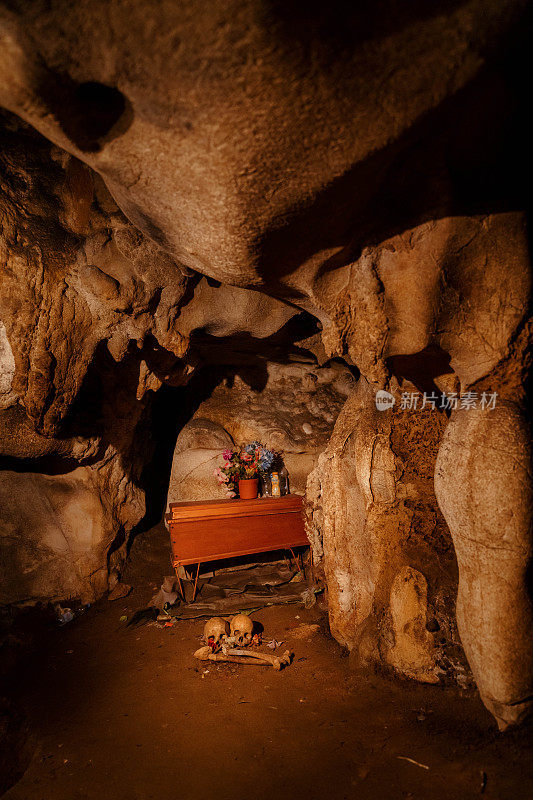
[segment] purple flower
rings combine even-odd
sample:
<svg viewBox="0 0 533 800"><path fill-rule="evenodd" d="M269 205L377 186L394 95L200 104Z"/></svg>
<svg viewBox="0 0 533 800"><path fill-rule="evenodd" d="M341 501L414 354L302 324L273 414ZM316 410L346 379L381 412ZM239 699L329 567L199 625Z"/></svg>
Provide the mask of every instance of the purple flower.
<svg viewBox="0 0 533 800"><path fill-rule="evenodd" d="M233 454L233 453L230 449L226 449L222 452L222 456L226 461L230 461Z"/></svg>

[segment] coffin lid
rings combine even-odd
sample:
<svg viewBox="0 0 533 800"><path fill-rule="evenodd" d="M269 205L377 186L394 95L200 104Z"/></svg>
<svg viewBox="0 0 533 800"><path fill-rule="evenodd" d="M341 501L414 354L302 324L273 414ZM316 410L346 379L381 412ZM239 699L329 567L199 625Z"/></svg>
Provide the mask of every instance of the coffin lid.
<svg viewBox="0 0 533 800"><path fill-rule="evenodd" d="M298 495L288 495L278 498L259 498L251 500L231 499L175 502L169 504L170 513L166 515L167 522L182 522L194 520L249 516L302 512L303 498Z"/></svg>

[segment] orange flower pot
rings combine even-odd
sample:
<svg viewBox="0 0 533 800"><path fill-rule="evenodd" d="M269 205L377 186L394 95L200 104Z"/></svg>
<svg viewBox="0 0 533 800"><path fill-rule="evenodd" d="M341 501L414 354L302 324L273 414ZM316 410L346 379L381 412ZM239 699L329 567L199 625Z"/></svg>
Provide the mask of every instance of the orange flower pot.
<svg viewBox="0 0 533 800"><path fill-rule="evenodd" d="M239 479L238 482L239 495L240 499L253 499L257 498L258 494L258 481L257 477L252 479Z"/></svg>

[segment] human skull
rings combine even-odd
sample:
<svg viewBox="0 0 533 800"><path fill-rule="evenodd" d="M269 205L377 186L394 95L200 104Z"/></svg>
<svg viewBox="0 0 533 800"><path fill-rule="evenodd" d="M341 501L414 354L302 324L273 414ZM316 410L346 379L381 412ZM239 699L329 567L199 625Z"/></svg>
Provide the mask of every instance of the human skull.
<svg viewBox="0 0 533 800"><path fill-rule="evenodd" d="M228 634L228 623L223 619L219 617L213 617L207 621L204 627L204 640L207 645L212 637L214 645L220 645L223 640Z"/></svg>
<svg viewBox="0 0 533 800"><path fill-rule="evenodd" d="M251 643L253 632L253 621L245 614L238 614L230 621L230 633L237 645L246 647Z"/></svg>

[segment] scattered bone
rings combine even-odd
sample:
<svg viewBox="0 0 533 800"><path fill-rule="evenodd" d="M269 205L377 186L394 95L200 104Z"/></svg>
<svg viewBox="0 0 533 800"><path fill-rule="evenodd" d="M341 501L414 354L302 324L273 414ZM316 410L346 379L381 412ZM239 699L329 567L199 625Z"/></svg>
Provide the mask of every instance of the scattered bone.
<svg viewBox="0 0 533 800"><path fill-rule="evenodd" d="M261 660L247 657L241 657L221 652L213 653L209 645L200 648L194 653L194 657L200 660L204 661L208 660L212 661L263 666L270 666L270 662L266 660Z"/></svg>
<svg viewBox="0 0 533 800"><path fill-rule="evenodd" d="M409 757L397 756L398 759L407 761L408 762L420 767L426 770L429 770L429 766L428 766L410 758Z"/></svg>
<svg viewBox="0 0 533 800"><path fill-rule="evenodd" d="M230 649L236 647L238 643L235 636L228 635L222 640L221 645L221 649L223 653L227 654Z"/></svg>
<svg viewBox="0 0 533 800"><path fill-rule="evenodd" d="M286 650L282 656L274 656L256 651L246 650L248 651L241 651L236 649L228 651L230 655L250 657L254 659L259 659L263 661L269 661L276 670L280 670L285 666L290 665L293 655L289 650Z"/></svg>
<svg viewBox="0 0 533 800"><path fill-rule="evenodd" d="M194 657L200 660L222 661L233 663L253 665L271 665L278 671L291 663L292 657L292 653L288 650L280 657L248 650L244 651L235 649L216 653L212 652L211 647L208 645L198 649L194 654Z"/></svg>

